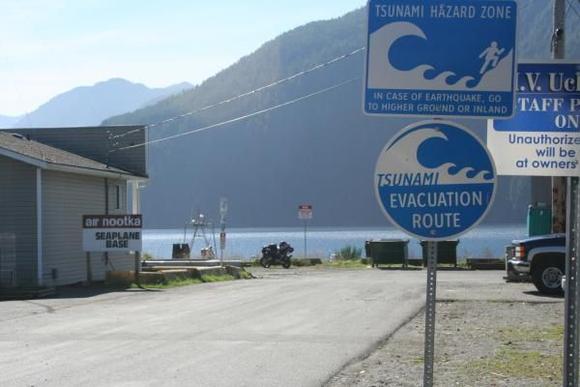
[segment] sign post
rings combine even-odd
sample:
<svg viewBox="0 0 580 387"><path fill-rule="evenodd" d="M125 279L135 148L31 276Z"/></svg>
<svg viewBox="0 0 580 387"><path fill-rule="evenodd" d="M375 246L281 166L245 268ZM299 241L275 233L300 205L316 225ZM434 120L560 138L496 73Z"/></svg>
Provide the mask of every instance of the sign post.
<svg viewBox="0 0 580 387"><path fill-rule="evenodd" d="M466 129L449 121L431 120L410 125L395 135L382 151L375 169L375 195L386 217L408 234L427 241L428 263L426 299L424 386L433 386L433 380L436 298L437 241L455 238L475 227L487 215L495 196L497 179L494 162L483 143Z"/></svg>
<svg viewBox="0 0 580 387"><path fill-rule="evenodd" d="M226 248L226 218L228 211L228 199L223 196L220 200L220 225L221 229L220 236L220 257L221 265L223 266L224 251Z"/></svg>
<svg viewBox="0 0 580 387"><path fill-rule="evenodd" d="M437 250L438 246L436 241L427 241L427 259L428 269L427 278L426 297L425 320L425 334L424 357L425 366L424 367L424 385L429 386L433 386L433 373L435 352L435 332L436 310L436 294L437 272Z"/></svg>
<svg viewBox="0 0 580 387"><path fill-rule="evenodd" d="M298 206L298 218L302 220L304 220L304 258L307 258L307 228L308 220L312 219L312 205L308 204L303 204Z"/></svg>
<svg viewBox="0 0 580 387"><path fill-rule="evenodd" d="M91 285L92 281L92 270L91 257L90 252L86 252L86 283L89 287Z"/></svg>
<svg viewBox="0 0 580 387"><path fill-rule="evenodd" d="M567 228L566 290L565 303L564 360L563 378L565 387L573 387L578 386L580 381L579 368L580 334L579 335L580 311L580 262L578 262L580 249L579 223L580 217L580 202L579 177L568 178L568 186L567 207L568 211Z"/></svg>

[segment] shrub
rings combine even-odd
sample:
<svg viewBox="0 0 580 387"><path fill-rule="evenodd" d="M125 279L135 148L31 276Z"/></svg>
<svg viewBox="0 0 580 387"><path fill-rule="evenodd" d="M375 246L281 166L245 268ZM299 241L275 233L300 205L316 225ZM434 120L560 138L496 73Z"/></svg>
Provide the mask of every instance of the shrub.
<svg viewBox="0 0 580 387"><path fill-rule="evenodd" d="M337 252L336 253L336 259L339 260L359 260L362 256L362 248L359 248L355 246L350 246L350 245L342 248Z"/></svg>

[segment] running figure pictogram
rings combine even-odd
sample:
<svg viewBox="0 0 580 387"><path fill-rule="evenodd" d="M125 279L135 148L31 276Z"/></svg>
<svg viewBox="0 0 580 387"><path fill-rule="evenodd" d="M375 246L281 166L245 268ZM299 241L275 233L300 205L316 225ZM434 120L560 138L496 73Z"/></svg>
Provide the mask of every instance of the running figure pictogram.
<svg viewBox="0 0 580 387"><path fill-rule="evenodd" d="M498 42L493 41L490 46L483 51L478 58L484 58L485 56L485 61L480 71L480 74L484 74L488 70L488 66L491 64L491 69L495 68L498 64L501 55L506 49L498 49Z"/></svg>

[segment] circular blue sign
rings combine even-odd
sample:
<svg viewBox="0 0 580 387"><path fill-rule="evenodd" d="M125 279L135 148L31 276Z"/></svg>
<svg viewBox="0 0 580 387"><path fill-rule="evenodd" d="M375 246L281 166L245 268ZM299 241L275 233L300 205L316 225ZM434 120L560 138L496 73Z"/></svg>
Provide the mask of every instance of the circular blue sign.
<svg viewBox="0 0 580 387"><path fill-rule="evenodd" d="M448 121L433 120L420 122L407 127L393 137L380 154L375 170L375 192L377 199L387 218L404 231L420 239L437 241L455 238L476 226L487 214L495 197L497 178L494 162L484 144L466 128Z"/></svg>

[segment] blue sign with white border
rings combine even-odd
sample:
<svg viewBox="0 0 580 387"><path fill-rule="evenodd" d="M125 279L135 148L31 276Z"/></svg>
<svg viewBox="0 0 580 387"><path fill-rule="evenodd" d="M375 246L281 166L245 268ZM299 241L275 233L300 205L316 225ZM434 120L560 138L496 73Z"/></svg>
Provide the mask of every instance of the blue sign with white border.
<svg viewBox="0 0 580 387"><path fill-rule="evenodd" d="M513 114L516 47L517 3L512 0L370 0L368 4L368 34L366 75L364 97L364 112L370 114L409 116L496 118L510 118Z"/></svg>
<svg viewBox="0 0 580 387"><path fill-rule="evenodd" d="M530 62L518 63L518 78L517 113L511 120L488 120L488 147L494 156L499 175L550 176L580 176L580 63L576 61L556 61Z"/></svg>
<svg viewBox="0 0 580 387"><path fill-rule="evenodd" d="M497 179L494 162L483 143L464 127L447 121L431 120L412 124L401 131L385 146L377 162L375 170L375 193L378 201L387 218L404 231L418 238L426 240L445 240L459 236L477 225L487 215L495 196Z"/></svg>

